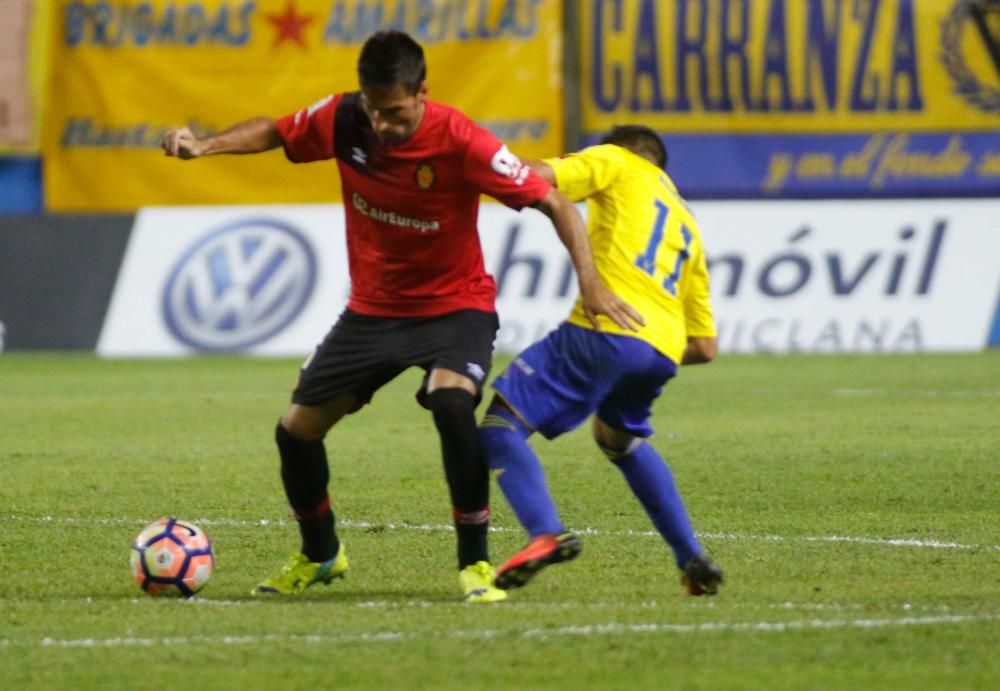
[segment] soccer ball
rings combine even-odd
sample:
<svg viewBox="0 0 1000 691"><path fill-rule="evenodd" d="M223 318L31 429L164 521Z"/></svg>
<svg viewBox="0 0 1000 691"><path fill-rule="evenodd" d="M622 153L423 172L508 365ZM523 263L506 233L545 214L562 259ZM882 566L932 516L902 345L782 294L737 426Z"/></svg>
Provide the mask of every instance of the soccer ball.
<svg viewBox="0 0 1000 691"><path fill-rule="evenodd" d="M214 568L214 556L209 538L202 530L190 523L173 518L161 518L148 526L137 535L131 549L131 564L134 577L143 591L152 596L175 595L192 596L205 585Z"/></svg>

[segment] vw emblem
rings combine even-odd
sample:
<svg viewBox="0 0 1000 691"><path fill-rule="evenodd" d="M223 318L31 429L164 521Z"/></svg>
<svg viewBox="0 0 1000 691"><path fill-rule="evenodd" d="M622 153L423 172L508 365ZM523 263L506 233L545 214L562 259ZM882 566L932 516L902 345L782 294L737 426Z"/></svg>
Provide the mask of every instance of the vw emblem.
<svg viewBox="0 0 1000 691"><path fill-rule="evenodd" d="M171 271L163 293L162 306L167 327L178 340L199 350L220 352L240 350L264 341L280 331L295 319L312 294L316 277L316 261L310 246L301 233L285 223L267 219L241 220L221 227L202 238L184 253Z"/></svg>

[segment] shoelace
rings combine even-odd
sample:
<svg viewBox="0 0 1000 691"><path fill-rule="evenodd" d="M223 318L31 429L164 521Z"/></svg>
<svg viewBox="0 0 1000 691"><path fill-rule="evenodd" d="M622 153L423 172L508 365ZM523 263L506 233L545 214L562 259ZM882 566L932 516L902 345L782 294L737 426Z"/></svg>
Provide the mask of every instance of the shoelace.
<svg viewBox="0 0 1000 691"><path fill-rule="evenodd" d="M292 572L292 571L303 563L302 555L295 553L293 553L289 562L284 565L281 572L283 576Z"/></svg>

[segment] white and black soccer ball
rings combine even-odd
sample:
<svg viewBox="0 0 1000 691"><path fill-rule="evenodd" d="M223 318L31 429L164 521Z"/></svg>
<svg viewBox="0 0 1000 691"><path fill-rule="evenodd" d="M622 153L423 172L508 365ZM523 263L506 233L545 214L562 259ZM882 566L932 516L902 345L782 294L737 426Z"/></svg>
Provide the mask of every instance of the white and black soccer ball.
<svg viewBox="0 0 1000 691"><path fill-rule="evenodd" d="M152 596L171 595L192 596L204 586L214 569L214 556L211 543L206 533L191 523L174 518L162 518L149 525L137 535L131 549L131 564L134 578L144 592Z"/></svg>

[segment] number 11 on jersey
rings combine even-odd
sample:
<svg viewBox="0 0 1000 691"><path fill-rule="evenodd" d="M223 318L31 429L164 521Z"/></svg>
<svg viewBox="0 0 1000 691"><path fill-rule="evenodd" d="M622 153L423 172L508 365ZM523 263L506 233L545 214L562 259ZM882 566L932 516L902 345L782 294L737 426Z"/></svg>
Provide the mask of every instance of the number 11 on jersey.
<svg viewBox="0 0 1000 691"><path fill-rule="evenodd" d="M635 263L642 270L651 276L655 275L656 265L656 256L665 236L665 228L670 209L666 204L658 199L654 199L656 214L648 243L644 253L638 256ZM684 263L690 256L689 248L693 237L687 227L681 224L680 230L684 243L683 249L677 253L672 272L664 278L662 287L675 297L677 293L677 286Z"/></svg>

